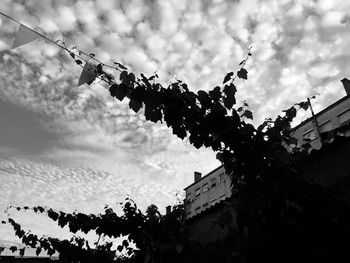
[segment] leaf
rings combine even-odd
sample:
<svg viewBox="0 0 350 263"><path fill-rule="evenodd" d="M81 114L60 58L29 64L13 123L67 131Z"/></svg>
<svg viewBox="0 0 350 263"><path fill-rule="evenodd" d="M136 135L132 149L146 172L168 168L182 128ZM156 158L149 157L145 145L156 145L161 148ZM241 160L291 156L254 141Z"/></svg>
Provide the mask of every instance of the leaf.
<svg viewBox="0 0 350 263"><path fill-rule="evenodd" d="M240 65L242 65L245 61L246 60L242 60L239 64Z"/></svg>
<svg viewBox="0 0 350 263"><path fill-rule="evenodd" d="M55 249L49 248L48 247L48 252L47 253L50 257L55 253Z"/></svg>
<svg viewBox="0 0 350 263"><path fill-rule="evenodd" d="M248 73L246 69L242 68L237 72L237 75L239 78L247 80L247 75Z"/></svg>
<svg viewBox="0 0 350 263"><path fill-rule="evenodd" d="M126 84L128 83L128 72L127 71L123 71L123 73L122 71L119 77L122 82Z"/></svg>
<svg viewBox="0 0 350 263"><path fill-rule="evenodd" d="M12 253L16 252L17 251L17 247L13 246L11 246L10 249Z"/></svg>
<svg viewBox="0 0 350 263"><path fill-rule="evenodd" d="M202 106L206 108L210 105L211 101L209 95L205 91L201 90L197 92L198 96L199 97L197 97Z"/></svg>
<svg viewBox="0 0 350 263"><path fill-rule="evenodd" d="M130 109L132 109L136 114L142 107L142 102L137 101L139 100L131 99L129 103L129 105Z"/></svg>
<svg viewBox="0 0 350 263"><path fill-rule="evenodd" d="M226 96L223 101L224 102L224 106L228 109L231 109L234 104L236 103L235 94L237 90L236 89L235 85L232 82L231 85L225 85L224 90L224 92Z"/></svg>
<svg viewBox="0 0 350 263"><path fill-rule="evenodd" d="M40 213L43 213L44 212L44 208L40 206L37 207L37 208Z"/></svg>
<svg viewBox="0 0 350 263"><path fill-rule="evenodd" d="M293 119L296 115L297 112L295 108L293 107L289 108L289 109L285 111L286 117L289 119Z"/></svg>
<svg viewBox="0 0 350 263"><path fill-rule="evenodd" d="M298 140L294 137L290 137L288 142L290 143L288 144L295 145L297 146L298 144Z"/></svg>
<svg viewBox="0 0 350 263"><path fill-rule="evenodd" d="M244 117L249 118L247 119L252 119L253 121L253 113L249 110L245 110L243 114L241 115Z"/></svg>
<svg viewBox="0 0 350 263"><path fill-rule="evenodd" d="M91 56L89 57L95 57L95 54L93 53L88 54Z"/></svg>
<svg viewBox="0 0 350 263"><path fill-rule="evenodd" d="M73 52L69 52L70 56L74 59L75 59L75 54Z"/></svg>
<svg viewBox="0 0 350 263"><path fill-rule="evenodd" d="M125 67L125 66L118 62L112 62L115 64L120 68L126 70L128 69Z"/></svg>
<svg viewBox="0 0 350 263"><path fill-rule="evenodd" d="M78 59L74 61L77 63L75 64L81 65L82 63L82 61Z"/></svg>
<svg viewBox="0 0 350 263"><path fill-rule="evenodd" d="M298 105L306 111L308 109L309 105L309 103L305 101L303 102L298 103Z"/></svg>
<svg viewBox="0 0 350 263"><path fill-rule="evenodd" d="M2 220L1 223L2 224L6 224L6 221Z"/></svg>
<svg viewBox="0 0 350 263"><path fill-rule="evenodd" d="M215 101L218 101L219 100L221 96L220 87L218 86L216 86L213 90L209 91L209 94L211 98Z"/></svg>
<svg viewBox="0 0 350 263"><path fill-rule="evenodd" d="M252 56L252 53L250 52L249 51L248 56Z"/></svg>
<svg viewBox="0 0 350 263"><path fill-rule="evenodd" d="M127 87L123 84L117 85L119 84L112 84L109 89L111 97L116 97L116 98L121 101L124 99L127 94Z"/></svg>
<svg viewBox="0 0 350 263"><path fill-rule="evenodd" d="M135 82L135 75L133 73L129 73L128 76L128 81L131 85L132 84Z"/></svg>
<svg viewBox="0 0 350 263"><path fill-rule="evenodd" d="M230 80L234 73L233 72L229 72L229 74L228 72L224 79L223 84L224 84Z"/></svg>
<svg viewBox="0 0 350 263"><path fill-rule="evenodd" d="M36 250L36 255L38 256L40 253L42 249L41 247L37 247Z"/></svg>
<svg viewBox="0 0 350 263"><path fill-rule="evenodd" d="M48 218L49 216L52 220L57 221L57 220L59 216L59 214L51 209L49 210L48 211Z"/></svg>
<svg viewBox="0 0 350 263"><path fill-rule="evenodd" d="M146 105L145 108L145 114L146 120L149 120L156 123L157 121L161 121L162 119L162 114L161 110L157 108L153 108L149 105Z"/></svg>
<svg viewBox="0 0 350 263"><path fill-rule="evenodd" d="M119 245L118 244L117 250L120 252L122 252L123 248L123 246Z"/></svg>

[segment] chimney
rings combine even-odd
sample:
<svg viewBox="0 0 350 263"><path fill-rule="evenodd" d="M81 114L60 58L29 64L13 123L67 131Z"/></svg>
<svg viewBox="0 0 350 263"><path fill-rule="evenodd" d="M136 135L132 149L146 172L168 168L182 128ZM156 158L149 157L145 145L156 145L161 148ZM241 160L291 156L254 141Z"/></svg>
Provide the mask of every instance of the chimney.
<svg viewBox="0 0 350 263"><path fill-rule="evenodd" d="M169 215L171 212L171 207L169 204L166 208L166 215Z"/></svg>
<svg viewBox="0 0 350 263"><path fill-rule="evenodd" d="M349 95L350 93L350 80L346 78L343 78L341 81L344 87L346 94Z"/></svg>
<svg viewBox="0 0 350 263"><path fill-rule="evenodd" d="M201 173L200 172L196 172L195 170L194 175L194 182L196 182L201 179Z"/></svg>

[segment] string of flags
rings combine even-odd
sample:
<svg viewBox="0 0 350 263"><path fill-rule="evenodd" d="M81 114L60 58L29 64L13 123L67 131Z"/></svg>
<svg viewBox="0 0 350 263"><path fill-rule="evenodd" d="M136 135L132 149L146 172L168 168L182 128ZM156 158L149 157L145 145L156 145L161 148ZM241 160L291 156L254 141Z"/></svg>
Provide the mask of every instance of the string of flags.
<svg viewBox="0 0 350 263"><path fill-rule="evenodd" d="M108 65L96 59L94 54L89 54L75 47L72 49L68 49L63 41L54 41L48 38L42 34L26 26L15 19L4 13L0 11L0 14L9 19L13 21L19 25L15 38L12 45L12 49L28 44L38 39L43 39L55 45L68 52L78 65L82 67L82 71L78 83L78 87L86 83L91 84L97 77L109 84L115 79L110 73L102 72L109 77L106 79L101 77L102 65L103 66L115 69L121 72L121 69L127 69L119 63L114 62L115 66ZM101 68L98 68L97 63ZM83 67L83 61L85 62Z"/></svg>

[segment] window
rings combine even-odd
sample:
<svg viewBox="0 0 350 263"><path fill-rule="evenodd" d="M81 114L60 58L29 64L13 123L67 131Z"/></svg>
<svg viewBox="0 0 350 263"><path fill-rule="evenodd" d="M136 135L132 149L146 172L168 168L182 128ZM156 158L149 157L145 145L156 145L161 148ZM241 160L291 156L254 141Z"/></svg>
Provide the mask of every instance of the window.
<svg viewBox="0 0 350 263"><path fill-rule="evenodd" d="M210 181L211 185L211 187L215 187L216 185L216 178L212 178Z"/></svg>
<svg viewBox="0 0 350 263"><path fill-rule="evenodd" d="M203 209L209 208L208 207L208 202L207 202L203 204Z"/></svg>
<svg viewBox="0 0 350 263"><path fill-rule="evenodd" d="M306 133L303 134L303 138L306 139L311 140L311 141L316 139L316 135L314 131L313 130L312 128L311 130L306 132Z"/></svg>
<svg viewBox="0 0 350 263"><path fill-rule="evenodd" d="M196 208L195 209L195 213L199 213L201 208L200 206Z"/></svg>
<svg viewBox="0 0 350 263"><path fill-rule="evenodd" d="M224 200L226 196L226 194L222 194L224 195L221 195L219 199L222 200Z"/></svg>
<svg viewBox="0 0 350 263"><path fill-rule="evenodd" d="M225 181L225 174L223 173L219 175L219 181L220 183L224 181Z"/></svg>
<svg viewBox="0 0 350 263"><path fill-rule="evenodd" d="M215 204L216 200L216 198L212 198L214 199L211 199L210 203L211 205Z"/></svg>
<svg viewBox="0 0 350 263"><path fill-rule="evenodd" d="M342 124L346 123L349 119L350 121L350 110L348 109L342 112L337 115L341 124Z"/></svg>
<svg viewBox="0 0 350 263"><path fill-rule="evenodd" d="M320 132L324 132L331 131L333 128L330 120L328 120L324 122L319 125L320 131Z"/></svg>
<svg viewBox="0 0 350 263"><path fill-rule="evenodd" d="M200 194L200 188L199 188L195 190L195 197L198 197Z"/></svg>
<svg viewBox="0 0 350 263"><path fill-rule="evenodd" d="M205 183L202 187L203 190L201 191L205 192L209 190L208 183Z"/></svg>
<svg viewBox="0 0 350 263"><path fill-rule="evenodd" d="M186 199L190 199L191 195L191 192L187 191L189 192L186 192Z"/></svg>

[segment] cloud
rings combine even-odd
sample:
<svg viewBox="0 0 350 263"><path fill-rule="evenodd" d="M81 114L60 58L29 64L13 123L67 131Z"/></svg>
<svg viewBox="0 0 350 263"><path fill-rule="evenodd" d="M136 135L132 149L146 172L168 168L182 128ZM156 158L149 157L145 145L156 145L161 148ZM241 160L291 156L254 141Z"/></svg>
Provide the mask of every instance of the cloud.
<svg viewBox="0 0 350 263"><path fill-rule="evenodd" d="M248 81L236 81L238 91L238 103L246 99L251 106L257 123L268 117L274 117L287 107L312 95L320 94L313 102L316 112L345 95L339 80L349 75L349 48L350 39L348 35L350 7L346 1L320 1L316 2L294 1L196 1L130 1L118 3L114 1L48 1L39 5L35 1L22 3L5 0L0 2L0 9L54 39L64 39L69 47L76 45L85 51L95 53L98 58L107 63L119 61L135 72L150 74L157 71L164 86L175 77L188 83L191 90L208 89L221 84L225 73L238 70L238 63L245 58L248 46L252 46L253 55L247 64ZM164 125L146 122L141 113L135 114L128 109L127 102L115 102L110 96L107 88L100 84L76 87L81 69L63 52L41 40L31 43L13 51L9 50L18 26L1 17L3 37L0 42L0 76L2 83L0 99L7 102L0 121L5 122L9 115L4 113L12 108L19 125L29 127L28 132L23 128L16 131L8 120L7 133L0 138L1 151L19 159L9 161L18 166L13 180L23 180L37 187L41 184L56 193L67 191L83 197L74 201L84 206L95 180L103 185L96 203L118 197L111 194L110 185L127 184L126 191L139 196L142 203L152 202L159 199L156 195L149 195L155 185L158 192L165 194L164 200L171 200L167 185L173 185L176 191L192 182L192 171L197 170L206 173L219 164L210 150L195 150L189 144L174 137ZM46 164L58 173L41 179L23 175L22 167L27 167L34 174L40 174ZM50 183L56 180L70 183L81 190L72 190L59 185L60 190L51 188ZM26 155L28 148L37 150L31 159ZM73 181L69 181L66 167L71 167ZM51 204L62 204L64 200L59 196ZM10 185L15 189L23 184L15 181ZM88 182L86 187L75 181L85 182L85 177ZM21 139L16 142L13 138L16 133ZM8 170L0 176L10 176ZM14 195L20 201L26 198ZM99 180L108 182L108 187Z"/></svg>

